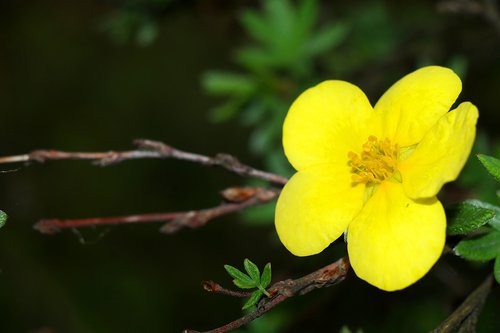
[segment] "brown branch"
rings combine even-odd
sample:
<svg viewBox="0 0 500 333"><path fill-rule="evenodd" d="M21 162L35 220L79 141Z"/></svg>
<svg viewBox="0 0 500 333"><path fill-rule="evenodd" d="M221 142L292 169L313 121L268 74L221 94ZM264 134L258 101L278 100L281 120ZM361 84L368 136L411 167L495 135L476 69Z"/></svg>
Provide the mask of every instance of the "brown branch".
<svg viewBox="0 0 500 333"><path fill-rule="evenodd" d="M205 290L209 292L222 294L234 297L249 297L251 294L251 292L237 291L227 289L222 287L222 286L215 282L210 280L208 281L204 281L203 280L202 285Z"/></svg>
<svg viewBox="0 0 500 333"><path fill-rule="evenodd" d="M261 179L275 184L284 185L288 180L287 178L257 169L241 163L237 158L227 154L218 154L214 157L207 156L179 150L162 142L143 139L133 141L138 148L134 150L124 151L92 152L69 152L54 150L37 150L27 154L11 156L0 157L0 164L24 162L37 162L41 163L48 160L92 160L96 165L105 166L122 162L127 160L153 158L158 159L173 159L189 161L203 165L210 166L218 166L241 176Z"/></svg>
<svg viewBox="0 0 500 333"><path fill-rule="evenodd" d="M429 333L447 333L455 331L457 329L462 333L470 333L475 332L475 328L477 320L486 299L491 289L494 280L490 274L481 285L473 291L459 307L444 321L436 328Z"/></svg>
<svg viewBox="0 0 500 333"><path fill-rule="evenodd" d="M249 323L259 317L287 299L296 295L303 295L315 289L326 287L342 282L345 278L350 267L348 258L344 257L333 263L303 277L294 280L290 279L278 282L272 285L267 291L272 295L271 298L263 298L258 304L255 310L234 321L215 329L205 332L206 333L224 333L238 328ZM200 333L199 331L191 330L184 330L183 333Z"/></svg>
<svg viewBox="0 0 500 333"><path fill-rule="evenodd" d="M170 234L174 233L183 228L197 228L203 226L211 220L220 216L239 211L249 207L264 204L273 200L277 197L280 191L280 189L255 187L234 187L222 191L222 196L229 202L225 202L218 206L211 208L194 211L192 211L146 214L111 217L103 217L80 219L44 219L35 224L34 228L42 233L51 234L58 232L62 229L109 225L125 224L132 223L157 222L170 221L162 226L160 231L164 233Z"/></svg>

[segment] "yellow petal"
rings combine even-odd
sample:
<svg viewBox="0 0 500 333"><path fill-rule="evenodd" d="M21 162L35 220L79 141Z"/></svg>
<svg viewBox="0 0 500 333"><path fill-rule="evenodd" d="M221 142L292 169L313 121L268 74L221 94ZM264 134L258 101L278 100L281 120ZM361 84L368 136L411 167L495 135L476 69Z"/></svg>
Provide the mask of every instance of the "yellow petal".
<svg viewBox="0 0 500 333"><path fill-rule="evenodd" d="M436 198L432 198L417 202L410 199L406 196L400 183L384 182L367 202L359 214L349 226L348 235L348 252L352 267L358 277L379 288L388 291L398 290L407 287L423 277L440 257L445 243L446 218L441 204Z"/></svg>
<svg viewBox="0 0 500 333"><path fill-rule="evenodd" d="M470 153L474 141L478 116L478 110L474 105L468 102L464 102L456 109L444 115L426 135L413 152L406 160L400 162L399 167L406 194L415 199L435 196L439 191L444 183L455 180L463 167Z"/></svg>
<svg viewBox="0 0 500 333"><path fill-rule="evenodd" d="M422 68L407 75L393 85L380 99L375 106L375 110L383 120L382 126L385 136L398 143L400 147L410 146L419 142L430 128L435 124L442 115L449 111L461 90L461 82L458 76L449 69L437 66L431 66Z"/></svg>
<svg viewBox="0 0 500 333"><path fill-rule="evenodd" d="M298 256L305 256L319 253L340 236L346 230L349 223L361 208L363 199L364 185L351 186L351 177L348 166L336 167L329 165L322 165L302 170L295 174L285 186L278 200L275 215L275 225L280 240L289 251Z"/></svg>
<svg viewBox="0 0 500 333"><path fill-rule="evenodd" d="M286 156L295 169L300 170L314 165L328 163L333 164L338 163L345 164L347 160L347 152L352 151L358 151L369 135L378 135L379 132L376 121L371 118L375 116L371 106L366 96L358 87L343 81L325 81L301 94L292 105L286 117L283 128L283 143Z"/></svg>

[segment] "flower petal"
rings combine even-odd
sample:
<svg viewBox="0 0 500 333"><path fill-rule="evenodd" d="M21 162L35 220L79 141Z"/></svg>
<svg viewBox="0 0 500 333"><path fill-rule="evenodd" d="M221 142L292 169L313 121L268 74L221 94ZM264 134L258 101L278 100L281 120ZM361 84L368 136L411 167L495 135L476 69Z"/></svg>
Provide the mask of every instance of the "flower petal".
<svg viewBox="0 0 500 333"><path fill-rule="evenodd" d="M286 156L295 169L300 170L317 164L334 163L347 164L347 152L352 151L358 151L369 135L378 135L378 130L373 129L378 123L371 118L375 116L373 109L364 93L358 87L343 81L325 81L307 90L299 96L289 109L283 128L283 143Z"/></svg>
<svg viewBox="0 0 500 333"><path fill-rule="evenodd" d="M445 242L446 220L442 204L435 198L431 198L421 201L414 201L406 196L400 183L384 182L367 202L360 213L349 226L348 235L348 252L352 267L358 277L379 288L388 291L392 291L402 289L414 283L427 273L441 255Z"/></svg>
<svg viewBox="0 0 500 333"><path fill-rule="evenodd" d="M364 185L351 186L351 177L348 167L336 167L329 165L320 165L296 173L284 187L277 203L275 218L275 225L280 240L289 251L298 256L304 256L316 254L322 251L332 242L342 235L351 220L361 209L363 202Z"/></svg>
<svg viewBox="0 0 500 333"><path fill-rule="evenodd" d="M405 160L400 162L398 167L401 174L406 194L410 197L416 199L436 196L444 183L455 180L463 167L470 153L474 141L478 116L478 109L469 102L464 102L455 109L443 116L418 145L413 153Z"/></svg>
<svg viewBox="0 0 500 333"><path fill-rule="evenodd" d="M450 69L437 66L428 66L415 71L407 75L393 85L380 99L375 106L375 110L383 120L382 126L385 136L398 143L400 147L410 146L419 142L430 128L436 123L441 116L448 112L461 91L461 82L458 76Z"/></svg>

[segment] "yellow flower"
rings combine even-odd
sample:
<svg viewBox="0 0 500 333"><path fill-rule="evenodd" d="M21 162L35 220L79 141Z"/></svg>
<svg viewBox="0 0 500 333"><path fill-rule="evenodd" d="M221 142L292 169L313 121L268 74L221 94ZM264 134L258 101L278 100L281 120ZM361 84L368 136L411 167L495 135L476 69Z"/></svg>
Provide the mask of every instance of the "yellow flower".
<svg viewBox="0 0 500 333"><path fill-rule="evenodd" d="M449 69L430 65L404 77L390 88L373 108L360 88L343 81L326 81L302 93L289 109L283 128L283 143L286 156L297 172L284 187L277 204L275 222L279 238L289 251L298 256L306 256L319 253L346 231L349 256L353 270L360 278L381 289L391 291L405 288L423 277L440 257L445 243L446 219L442 205L436 196L443 184L455 180L467 159L473 144L478 113L477 108L469 102L462 103L455 109L448 112L461 90L461 82L457 75Z"/></svg>

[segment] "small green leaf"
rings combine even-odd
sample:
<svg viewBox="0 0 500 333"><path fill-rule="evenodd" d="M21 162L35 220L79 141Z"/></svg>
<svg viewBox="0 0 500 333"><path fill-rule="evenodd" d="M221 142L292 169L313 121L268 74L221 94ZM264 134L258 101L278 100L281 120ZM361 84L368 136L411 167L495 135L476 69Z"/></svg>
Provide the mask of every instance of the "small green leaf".
<svg viewBox="0 0 500 333"><path fill-rule="evenodd" d="M493 205L489 203L478 200L468 200L464 202L470 203L479 207L484 208L491 210L495 212L495 216L491 219L488 222L489 225L495 229L499 231L500 231L500 207Z"/></svg>
<svg viewBox="0 0 500 333"><path fill-rule="evenodd" d="M482 154L478 154L477 156L478 158L487 170L496 180L500 182L500 160L496 158L486 155Z"/></svg>
<svg viewBox="0 0 500 333"><path fill-rule="evenodd" d="M500 253L500 231L493 230L489 233L481 236L477 238L468 240L464 240L458 243L454 250L455 253L465 258L470 260L485 261L490 260L497 257Z"/></svg>
<svg viewBox="0 0 500 333"><path fill-rule="evenodd" d="M224 265L224 267L230 276L231 276L235 279L233 281L235 285L241 288L247 289L256 287L257 285L252 279L252 278L231 265Z"/></svg>
<svg viewBox="0 0 500 333"><path fill-rule="evenodd" d="M255 89L255 84L254 79L247 75L231 72L215 71L211 71L204 74L201 82L203 87L209 94L216 95L242 95L246 96L252 93Z"/></svg>
<svg viewBox="0 0 500 333"><path fill-rule="evenodd" d="M0 210L0 228L2 228L5 224L8 217L6 213Z"/></svg>
<svg viewBox="0 0 500 333"><path fill-rule="evenodd" d="M337 46L344 40L347 35L348 29L344 24L337 23L327 27L315 33L315 34L308 42L307 52L312 56L314 56L325 52Z"/></svg>
<svg viewBox="0 0 500 333"><path fill-rule="evenodd" d="M494 275L496 280L500 285L500 253L495 260L494 269Z"/></svg>
<svg viewBox="0 0 500 333"><path fill-rule="evenodd" d="M261 284L260 283L260 272L258 267L252 262L248 259L245 259L244 262L244 266L246 271L251 278L255 283L257 285Z"/></svg>
<svg viewBox="0 0 500 333"><path fill-rule="evenodd" d="M451 208L448 212L450 222L447 229L448 235L463 235L475 230L484 225L495 216L495 211L480 206L471 201L461 203Z"/></svg>
<svg viewBox="0 0 500 333"><path fill-rule="evenodd" d="M248 300L244 305L242 308L244 310L256 305L263 295L262 291L258 290L257 290L253 292Z"/></svg>
<svg viewBox="0 0 500 333"><path fill-rule="evenodd" d="M271 263L267 263L264 268L263 271L260 281L261 285L263 288L267 288L269 285L270 284L272 275L271 274Z"/></svg>
<svg viewBox="0 0 500 333"><path fill-rule="evenodd" d="M253 289L259 286L253 281L251 280L242 280L234 279L233 282L238 288L245 289Z"/></svg>

